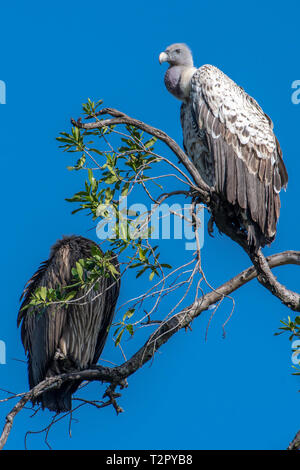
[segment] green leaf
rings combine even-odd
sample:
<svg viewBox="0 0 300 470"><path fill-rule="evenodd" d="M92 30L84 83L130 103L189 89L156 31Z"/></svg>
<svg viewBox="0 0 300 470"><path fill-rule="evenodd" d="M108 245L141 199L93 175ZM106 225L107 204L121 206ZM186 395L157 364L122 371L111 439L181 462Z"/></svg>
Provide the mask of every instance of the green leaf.
<svg viewBox="0 0 300 470"><path fill-rule="evenodd" d="M40 287L39 291L38 294L39 292L39 297L44 301L46 301L47 293L47 288L45 286L41 286L43 287Z"/></svg>
<svg viewBox="0 0 300 470"><path fill-rule="evenodd" d="M168 264L164 263L160 265L162 266L160 267L166 267L164 268L172 269L172 266Z"/></svg>
<svg viewBox="0 0 300 470"><path fill-rule="evenodd" d="M93 184L94 180L93 172L92 169L89 168L88 171L88 178L91 184Z"/></svg>
<svg viewBox="0 0 300 470"><path fill-rule="evenodd" d="M124 332L124 327L119 333L115 341L115 346L118 346L121 340L122 336Z"/></svg>
<svg viewBox="0 0 300 470"><path fill-rule="evenodd" d="M117 328L116 329L113 334L113 336L117 336L116 335L121 328L121 326Z"/></svg>
<svg viewBox="0 0 300 470"><path fill-rule="evenodd" d="M105 193L105 203L109 203L112 199L114 194L114 191L111 190L111 188L106 188Z"/></svg>
<svg viewBox="0 0 300 470"><path fill-rule="evenodd" d="M114 277L118 276L119 275L119 271L117 270L113 264L110 264L108 267L108 269L113 276Z"/></svg>
<svg viewBox="0 0 300 470"><path fill-rule="evenodd" d="M145 252L140 246L139 251L139 257L141 261L145 262L146 260ZM147 250L146 251L147 253Z"/></svg>
<svg viewBox="0 0 300 470"><path fill-rule="evenodd" d="M67 295L64 299L64 301L68 301L72 300L75 296L77 292L75 291L71 291L71 292L67 294Z"/></svg>
<svg viewBox="0 0 300 470"><path fill-rule="evenodd" d="M131 337L134 333L133 325L132 324L128 324L126 327L127 331L130 333Z"/></svg>
<svg viewBox="0 0 300 470"><path fill-rule="evenodd" d="M157 142L157 138L153 136L153 137L150 138L144 145L146 148L153 147L156 142Z"/></svg>
<svg viewBox="0 0 300 470"><path fill-rule="evenodd" d="M135 308L131 308L133 309L129 309L123 316L123 323L127 317L128 319L132 317L135 311Z"/></svg>
<svg viewBox="0 0 300 470"><path fill-rule="evenodd" d="M81 281L82 279L83 281L83 269L80 263L78 262L76 262L76 267L77 273Z"/></svg>
<svg viewBox="0 0 300 470"><path fill-rule="evenodd" d="M121 196L126 196L128 192L130 185L130 183L128 182L126 183L125 183L122 189Z"/></svg>
<svg viewBox="0 0 300 470"><path fill-rule="evenodd" d="M105 179L105 183L110 184L112 184L116 182L117 180L118 182L118 180L117 176L112 174L113 175L111 175Z"/></svg>
<svg viewBox="0 0 300 470"><path fill-rule="evenodd" d="M148 268L148 266L145 266L144 268L137 273L136 278L139 278Z"/></svg>

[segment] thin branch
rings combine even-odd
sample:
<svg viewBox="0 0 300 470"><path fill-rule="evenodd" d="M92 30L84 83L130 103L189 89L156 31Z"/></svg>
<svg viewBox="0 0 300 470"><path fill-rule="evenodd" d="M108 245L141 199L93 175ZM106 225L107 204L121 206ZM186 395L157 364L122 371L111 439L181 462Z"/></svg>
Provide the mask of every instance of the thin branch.
<svg viewBox="0 0 300 470"><path fill-rule="evenodd" d="M25 394L21 398L7 415L2 433L0 437L0 450L4 447L12 428L15 416L22 410L29 401L35 401L37 397L46 391L58 388L66 381L74 381L79 380L107 382L111 384L108 395L111 400L115 400L116 396L114 390L117 385L122 387L126 386L126 379L134 373L153 357L156 351L172 337L180 329L188 327L192 321L211 306L229 294L233 292L253 279L257 276L256 268L251 266L213 291L206 294L199 298L191 305L187 307L164 322L160 325L147 341L130 359L119 366L111 368L100 366L92 366L86 370L70 372L46 379ZM300 265L300 252L294 251L287 251L267 257L266 260L270 269L279 266L290 264ZM117 403L112 403L116 410L120 412Z"/></svg>
<svg viewBox="0 0 300 470"><path fill-rule="evenodd" d="M278 282L268 267L266 260L261 250L254 254L250 252L246 241L245 234L239 233L234 229L219 199L215 193L212 199L210 192L210 188L202 179L198 171L190 159L183 151L177 143L161 130L153 127L139 120L132 118L116 109L108 108L103 108L92 116L88 116L88 118L93 117L97 119L95 122L87 123L82 123L81 119L75 120L71 119L72 124L79 128L86 129L97 129L112 126L118 124L124 124L131 125L156 137L168 146L180 160L191 175L198 186L195 197L211 207L219 215L216 219L219 230L227 235L244 249L250 258L257 270L259 282L273 294L277 297L289 308L295 311L300 311L300 295L288 289ZM113 118L99 120L96 116L102 116L109 115Z"/></svg>
<svg viewBox="0 0 300 470"><path fill-rule="evenodd" d="M257 253L249 254L250 258L258 273L258 281L266 288L275 296L281 300L283 304L292 310L299 312L300 310L300 296L299 294L288 289L279 282L277 280L270 268L267 261L262 252L260 248ZM289 253L295 253L294 251Z"/></svg>
<svg viewBox="0 0 300 470"><path fill-rule="evenodd" d="M98 112L97 115L109 115L114 117L110 119L99 120L89 123L82 123L81 119L75 120L71 118L71 123L76 127L89 130L112 126L118 124L124 124L131 125L146 132L151 135L156 137L167 145L175 154L183 164L193 178L198 188L199 195L203 198L203 202L208 202L210 195L210 188L201 178L196 168L189 158L177 143L164 132L141 121L130 117L123 113L115 109L109 108L104 108Z"/></svg>
<svg viewBox="0 0 300 470"><path fill-rule="evenodd" d="M288 450L300 450L300 431L298 431L294 438L289 445L287 449Z"/></svg>

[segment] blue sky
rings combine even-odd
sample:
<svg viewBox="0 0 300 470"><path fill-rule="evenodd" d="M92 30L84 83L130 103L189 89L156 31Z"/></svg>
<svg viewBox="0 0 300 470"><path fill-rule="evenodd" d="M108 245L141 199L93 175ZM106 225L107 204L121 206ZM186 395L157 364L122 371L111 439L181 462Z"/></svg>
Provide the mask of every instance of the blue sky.
<svg viewBox="0 0 300 470"><path fill-rule="evenodd" d="M7 344L6 365L0 365L0 387L16 392L27 390L26 364L15 359L25 359L16 322L19 296L26 281L48 255L50 246L63 234L76 233L96 239L92 220L82 215L70 215L72 208L64 199L80 189L84 178L82 173L69 172L66 167L73 164L72 155L61 153L55 139L61 131L69 131L69 118L79 116L82 104L89 97L96 100L102 98L107 106L114 107L164 130L181 144L182 139L179 118L179 103L168 94L163 85L164 68L158 64L158 54L171 42L185 42L192 48L196 66L208 63L218 66L255 98L272 118L290 177L287 192L282 194L282 208L276 241L264 252L268 254L299 247L299 190L298 177L300 166L298 145L300 106L292 103L292 81L300 79L299 60L299 2L250 2L154 1L147 6L142 2L53 1L48 5L35 1L7 3L1 6L1 50L0 79L6 83L6 105L0 105L2 190L1 273L2 305L0 319L0 339ZM298 403L299 377L292 376L291 345L286 336L273 336L281 321L291 313L254 280L234 294L236 309L226 328L226 339L222 338L222 325L231 312L231 301L224 302L211 322L207 342L205 336L210 312L193 322L193 331L176 334L160 351L151 366L147 365L130 379L120 401L126 412L116 417L114 410L83 409L72 429L72 439L68 435L68 421L60 423L49 437L52 448L61 449L284 449L299 428ZM206 276L215 287L249 265L247 257L227 237L216 234L214 239L206 236L202 256ZM47 411L31 419L30 411L25 410L17 417L6 449L23 449L25 430L39 430L47 424L51 415ZM178 241L163 244L165 261L175 265L187 256ZM275 270L280 280L292 289L299 288L299 269L294 266ZM122 287L120 302L132 297L139 287L132 278ZM121 363L120 353L109 339L103 357ZM144 338L143 334L124 344L128 356L136 350ZM39 434L29 436L28 447L35 449L47 448ZM100 397L105 388L93 383L88 396ZM0 405L1 424L9 406Z"/></svg>

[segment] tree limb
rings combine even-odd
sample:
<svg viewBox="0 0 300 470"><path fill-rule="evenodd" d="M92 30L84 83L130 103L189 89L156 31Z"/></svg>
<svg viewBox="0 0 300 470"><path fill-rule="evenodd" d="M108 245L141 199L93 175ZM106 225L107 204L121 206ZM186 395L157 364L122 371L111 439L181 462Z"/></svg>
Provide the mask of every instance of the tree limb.
<svg viewBox="0 0 300 470"><path fill-rule="evenodd" d="M156 137L163 142L170 148L183 164L193 178L197 186L197 198L209 207L218 212L217 223L218 229L240 245L248 255L257 271L259 282L281 301L284 305L294 311L300 311L300 294L299 294L288 289L277 281L270 269L261 249L256 253L251 253L244 234L237 233L227 215L226 207L224 207L224 203L215 194L212 199L209 186L204 182L194 164L177 143L161 130L153 127L139 120L133 118L118 110L110 108L103 108L92 116L87 116L89 118L106 115L114 116L112 119L97 120L90 123L82 123L81 119L75 120L71 119L72 124L78 128L87 129L98 129L118 124L126 124L134 126Z"/></svg>
<svg viewBox="0 0 300 470"><path fill-rule="evenodd" d="M5 423L0 439L0 451L4 447L12 428L14 419L29 401L33 401L44 392L52 389L59 388L63 382L81 380L106 382L111 384L106 395L110 397L112 403L116 410L122 411L114 401L112 393L117 385L122 387L126 386L126 379L133 374L152 358L157 350L164 344L176 333L180 330L189 326L192 321L211 306L223 298L257 277L257 272L255 266L251 266L246 269L214 290L197 299L194 303L190 305L160 324L160 325L141 348L128 360L119 366L110 368L96 365L84 370L67 373L52 377L47 378L25 394L21 398L7 415ZM266 258L268 269L284 265L294 264L300 265L300 251L286 251L272 255Z"/></svg>
<svg viewBox="0 0 300 470"><path fill-rule="evenodd" d="M265 258L260 248L257 252L251 252L248 247L246 235L235 229L227 215L226 202L222 201L216 194L211 194L210 189L202 179L194 165L189 158L182 150L175 141L162 131L152 127L140 121L136 120L117 110L109 108L105 108L96 113L92 116L88 116L87 119L107 114L113 117L112 119L98 120L92 123L82 124L81 120L76 121L72 120L72 123L76 126L85 129L93 129L118 124L130 124L153 135L168 145L192 176L199 189L194 197L207 205L214 215L217 214L216 221L217 226L220 231L228 236L242 247L249 257L254 266L250 268L252 275L257 276L259 282L276 297L287 307L296 312L300 312L300 294L287 288L279 282L271 271L272 263L275 259L271 257ZM285 252L284 259L290 258L291 264L299 264L299 252L291 251ZM300 430L288 448L300 449Z"/></svg>
<svg viewBox="0 0 300 470"><path fill-rule="evenodd" d="M104 127L107 127L118 124L125 124L133 126L148 133L149 134L156 137L167 145L181 161L193 178L198 188L197 188L203 202L208 204L210 197L210 188L201 178L198 171L189 158L177 143L164 132L141 121L130 117L123 113L115 109L109 108L104 108L95 114L95 116L108 114L114 117L113 119L98 120L91 123L82 123L81 118L76 121L72 118L70 123L79 128L89 130L96 129L100 129Z"/></svg>
<svg viewBox="0 0 300 470"><path fill-rule="evenodd" d="M275 296L281 300L283 304L292 310L299 312L300 310L300 296L299 294L288 289L280 283L279 283L274 275L271 271L266 259L260 249L257 253L248 253L255 267L258 274L258 281L266 288Z"/></svg>
<svg viewBox="0 0 300 470"><path fill-rule="evenodd" d="M288 450L299 450L300 448L300 431L298 431L298 432L294 438L289 445L287 449Z"/></svg>

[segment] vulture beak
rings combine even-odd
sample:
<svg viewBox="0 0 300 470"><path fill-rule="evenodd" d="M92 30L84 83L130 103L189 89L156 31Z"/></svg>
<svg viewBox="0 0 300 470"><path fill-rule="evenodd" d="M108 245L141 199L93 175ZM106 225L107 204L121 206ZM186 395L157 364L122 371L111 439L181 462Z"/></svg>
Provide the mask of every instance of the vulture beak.
<svg viewBox="0 0 300 470"><path fill-rule="evenodd" d="M162 52L161 54L160 52L159 59L159 63L162 64L163 62L167 62L169 58L167 53L166 52Z"/></svg>

